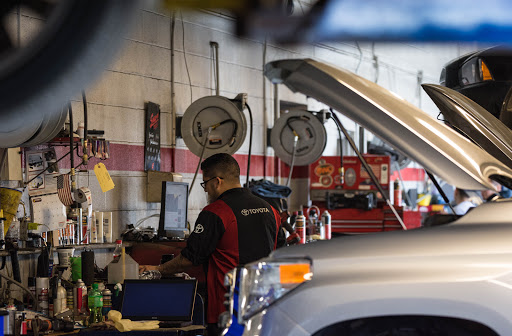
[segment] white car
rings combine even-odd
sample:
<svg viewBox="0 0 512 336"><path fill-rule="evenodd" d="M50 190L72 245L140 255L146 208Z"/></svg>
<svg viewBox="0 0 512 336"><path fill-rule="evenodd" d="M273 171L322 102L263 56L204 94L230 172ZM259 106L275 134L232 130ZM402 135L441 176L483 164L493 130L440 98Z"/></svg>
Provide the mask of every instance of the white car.
<svg viewBox="0 0 512 336"><path fill-rule="evenodd" d="M512 335L512 201L502 200L479 206L464 216L450 223L406 231L398 231L343 237L275 250L269 257L228 273L226 277L230 304L228 313L223 316L224 335L316 335L320 336L343 335L357 336L414 335ZM312 60L281 60L266 65L266 76L275 83L283 83L293 91L301 92L326 104L360 124L447 182L463 189L493 189L490 178L508 187L512 185L512 171L507 165L451 129L399 97L377 85L352 73Z"/></svg>

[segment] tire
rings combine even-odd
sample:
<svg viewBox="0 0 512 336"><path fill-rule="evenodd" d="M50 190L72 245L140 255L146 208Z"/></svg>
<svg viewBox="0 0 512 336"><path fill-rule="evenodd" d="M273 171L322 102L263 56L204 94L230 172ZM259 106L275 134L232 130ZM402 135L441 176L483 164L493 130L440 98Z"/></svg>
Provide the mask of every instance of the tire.
<svg viewBox="0 0 512 336"><path fill-rule="evenodd" d="M46 139L50 131L46 130L48 120L61 120L62 106L66 106L70 99L84 89L103 72L119 49L137 11L139 0L61 0L43 16L46 20L40 33L22 48L9 48L9 44L0 42L0 147L15 147L37 137L39 132L44 130L45 136L39 137ZM12 9L13 0L2 0L7 2L0 7L0 15L7 15ZM48 0L20 0L21 4L28 3L47 6Z"/></svg>

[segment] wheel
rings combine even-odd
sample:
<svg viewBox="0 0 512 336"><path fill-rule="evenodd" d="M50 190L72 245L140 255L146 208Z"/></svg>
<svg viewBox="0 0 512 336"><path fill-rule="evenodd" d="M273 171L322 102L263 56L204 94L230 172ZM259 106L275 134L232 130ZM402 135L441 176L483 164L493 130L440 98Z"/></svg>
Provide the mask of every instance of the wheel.
<svg viewBox="0 0 512 336"><path fill-rule="evenodd" d="M38 33L24 45L18 46L16 37L6 25L0 25L0 147L15 147L37 137L41 131L40 139L46 139L53 130L48 121L62 120L62 109L72 97L88 86L104 69L110 62L123 41L123 36L126 32L137 11L139 0L2 0L0 6L0 17L4 23L16 11L19 4L22 11L31 11L42 19L42 26Z"/></svg>

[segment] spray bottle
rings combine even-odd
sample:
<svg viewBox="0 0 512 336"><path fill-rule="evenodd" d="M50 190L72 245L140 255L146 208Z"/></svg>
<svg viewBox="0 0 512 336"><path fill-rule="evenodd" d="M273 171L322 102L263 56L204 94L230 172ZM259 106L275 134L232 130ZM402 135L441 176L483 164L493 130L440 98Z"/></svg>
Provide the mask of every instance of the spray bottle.
<svg viewBox="0 0 512 336"><path fill-rule="evenodd" d="M325 229L325 239L330 240L331 238L331 217L330 213L326 210L325 210L322 215L322 218L321 218L323 225Z"/></svg>
<svg viewBox="0 0 512 336"><path fill-rule="evenodd" d="M299 210L295 220L295 230L298 235L299 235L300 239L299 245L300 244L305 244L306 240L305 220L305 216L303 215L303 211L301 206L301 210Z"/></svg>
<svg viewBox="0 0 512 336"><path fill-rule="evenodd" d="M394 203L393 205L398 207L402 205L402 195L399 180L397 179L395 179L394 184Z"/></svg>

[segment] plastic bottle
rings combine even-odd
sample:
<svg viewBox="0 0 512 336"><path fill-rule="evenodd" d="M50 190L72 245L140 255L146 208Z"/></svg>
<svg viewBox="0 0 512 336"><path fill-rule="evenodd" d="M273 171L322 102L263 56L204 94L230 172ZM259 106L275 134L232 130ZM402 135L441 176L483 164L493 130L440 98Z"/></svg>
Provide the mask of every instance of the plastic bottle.
<svg viewBox="0 0 512 336"><path fill-rule="evenodd" d="M117 241L116 239L116 246L114 250L113 255L114 260L118 260L116 259L120 258L122 251L122 240L118 239Z"/></svg>
<svg viewBox="0 0 512 336"><path fill-rule="evenodd" d="M318 215L315 209L311 209L311 211L308 210L307 213L309 217L308 219L308 223L306 231L306 235L312 236L317 234L318 233L316 230L316 224L318 220Z"/></svg>
<svg viewBox="0 0 512 336"><path fill-rule="evenodd" d="M300 240L299 244L305 244L306 240L305 220L305 217L302 210L299 210L295 220L295 229L300 238Z"/></svg>
<svg viewBox="0 0 512 336"><path fill-rule="evenodd" d="M98 284L93 282L92 288L88 296L88 305L90 313L89 318L89 324L97 323L103 321L102 313L103 303L103 297L101 293L98 289Z"/></svg>
<svg viewBox="0 0 512 336"><path fill-rule="evenodd" d="M321 240L325 240L326 239L325 230L325 223L324 225L323 221L317 221L316 226L317 224L317 232L319 235Z"/></svg>
<svg viewBox="0 0 512 336"><path fill-rule="evenodd" d="M67 304L67 294L66 289L62 286L60 278L58 281L57 288L57 293L56 298L54 301L54 316L55 316L66 310Z"/></svg>

